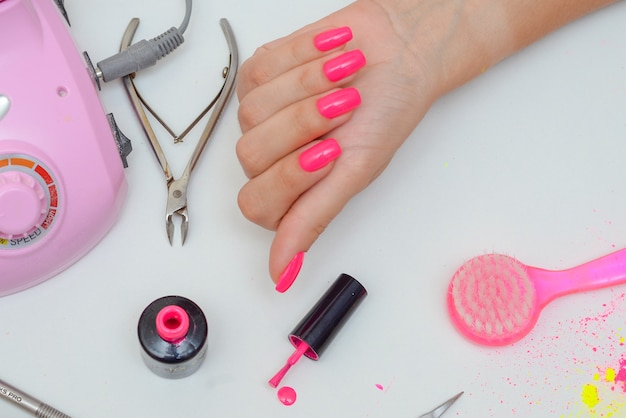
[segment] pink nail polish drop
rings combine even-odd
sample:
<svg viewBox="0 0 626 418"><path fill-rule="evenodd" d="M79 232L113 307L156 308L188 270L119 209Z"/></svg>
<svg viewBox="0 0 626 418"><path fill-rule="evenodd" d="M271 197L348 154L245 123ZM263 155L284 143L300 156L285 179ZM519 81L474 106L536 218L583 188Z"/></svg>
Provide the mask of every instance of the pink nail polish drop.
<svg viewBox="0 0 626 418"><path fill-rule="evenodd" d="M286 406L290 406L294 404L296 400L297 396L296 392L293 388L286 386L284 386L279 389L277 393L278 398L282 404Z"/></svg>

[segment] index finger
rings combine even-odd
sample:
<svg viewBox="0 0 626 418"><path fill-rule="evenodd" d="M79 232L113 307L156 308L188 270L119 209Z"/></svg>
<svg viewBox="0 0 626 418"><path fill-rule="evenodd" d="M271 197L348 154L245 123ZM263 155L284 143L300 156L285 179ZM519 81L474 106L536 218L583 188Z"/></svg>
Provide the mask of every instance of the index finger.
<svg viewBox="0 0 626 418"><path fill-rule="evenodd" d="M343 46L352 39L352 31L347 27L334 28L327 27L310 29L301 33L299 32L260 47L240 68L237 93L240 100L255 88L270 81L294 68L320 58L331 51Z"/></svg>

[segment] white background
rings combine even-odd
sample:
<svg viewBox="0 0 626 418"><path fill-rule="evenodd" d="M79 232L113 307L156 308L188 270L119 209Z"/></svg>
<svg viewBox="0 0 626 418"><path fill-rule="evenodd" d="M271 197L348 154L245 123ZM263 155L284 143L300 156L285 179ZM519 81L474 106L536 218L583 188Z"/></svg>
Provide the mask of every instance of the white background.
<svg viewBox="0 0 626 418"><path fill-rule="evenodd" d="M233 150L240 133L236 118L237 101L232 99L192 178L189 193L190 230L186 246L168 244L164 226L166 191L164 178L119 82L104 86L100 98L135 146L126 173L130 189L118 223L95 249L65 272L38 286L0 300L0 377L74 417L324 417L361 418L416 417L463 389L466 393L448 413L448 417L581 417L626 416L626 391L602 381L605 367L618 368L626 347L619 342L626 333L625 286L561 298L545 308L532 334L514 346L496 349L477 346L463 339L450 324L445 307L446 288L451 275L467 258L492 251L513 255L524 263L551 269L568 268L626 246L626 3L622 2L564 28L484 73L481 77L438 101L383 175L348 205L306 256L301 275L287 294L276 294L267 272L267 257L272 234L246 221L237 209L236 196L245 179ZM137 82L147 98L179 132L218 90L222 68L227 62L227 48L218 23L220 17L229 18L244 60L260 45L322 17L349 2L324 0L307 2L265 1L196 2L184 45L154 68L141 74ZM209 320L209 349L206 361L194 376L176 381L159 378L143 365L135 330L140 313L153 299L170 294L187 296L201 306ZM357 277L370 294L318 363L303 359L282 382L295 388L299 396L294 406L284 407L266 382L293 351L285 335L342 271ZM185 2L170 0L110 0L105 2L66 0L76 43L97 62L115 52L130 17L143 20L135 39L150 38L181 22ZM164 147L175 175L180 174L200 132L196 129L182 145ZM594 413L580 400L583 385L595 384L602 398ZM24 417L28 414L3 401L0 405L1 417ZM163 145L170 142L163 132L157 131Z"/></svg>

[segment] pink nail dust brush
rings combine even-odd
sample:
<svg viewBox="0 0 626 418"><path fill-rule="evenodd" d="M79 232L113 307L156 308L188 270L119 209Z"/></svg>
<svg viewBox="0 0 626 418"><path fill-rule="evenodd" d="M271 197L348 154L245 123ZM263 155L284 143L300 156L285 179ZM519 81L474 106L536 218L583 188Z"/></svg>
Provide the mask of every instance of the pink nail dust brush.
<svg viewBox="0 0 626 418"><path fill-rule="evenodd" d="M348 274L341 274L330 287L293 330L289 335L289 340L296 350L288 359L286 363L268 382L270 386L276 388L289 370L303 355L313 360L318 360L336 334L340 330L356 308L368 293L362 284Z"/></svg>
<svg viewBox="0 0 626 418"><path fill-rule="evenodd" d="M607 287L626 283L626 248L573 268L557 271L547 270L526 265L511 257L499 254L487 254L470 259L457 270L450 282L447 297L448 311L455 326L465 337L479 344L494 346L501 346L516 342L528 334L538 320L541 310L550 302L558 297L573 293Z"/></svg>

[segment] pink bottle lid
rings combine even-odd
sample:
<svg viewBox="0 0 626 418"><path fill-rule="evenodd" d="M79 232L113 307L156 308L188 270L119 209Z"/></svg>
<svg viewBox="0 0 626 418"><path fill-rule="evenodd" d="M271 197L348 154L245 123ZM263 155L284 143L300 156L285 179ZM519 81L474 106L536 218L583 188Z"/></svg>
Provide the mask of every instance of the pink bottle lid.
<svg viewBox="0 0 626 418"><path fill-rule="evenodd" d="M161 309L157 315L156 320L156 328L157 332L162 339L171 343L175 343L184 339L188 332L190 323L188 314L182 307L175 305L168 305Z"/></svg>

